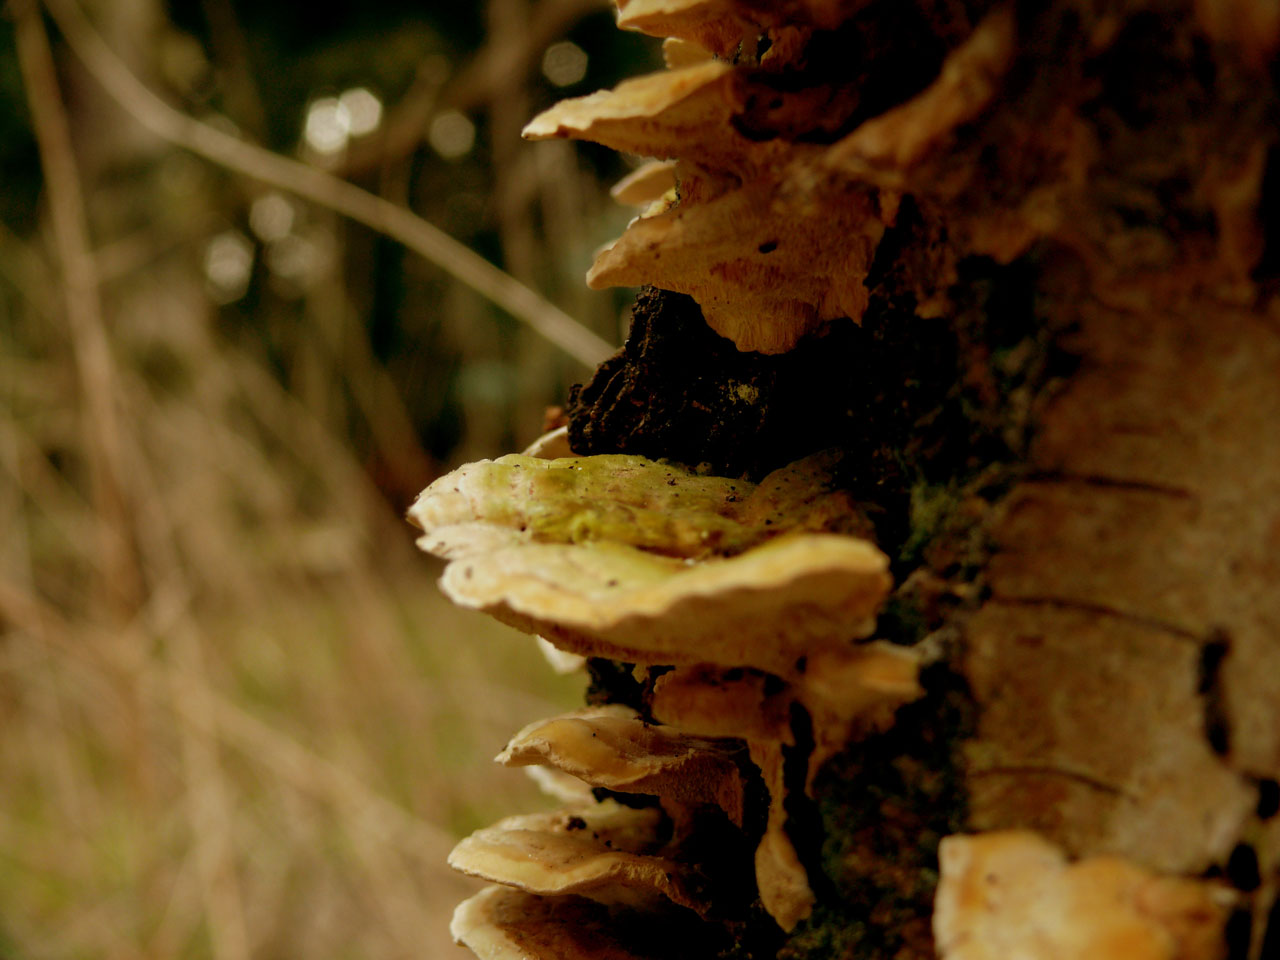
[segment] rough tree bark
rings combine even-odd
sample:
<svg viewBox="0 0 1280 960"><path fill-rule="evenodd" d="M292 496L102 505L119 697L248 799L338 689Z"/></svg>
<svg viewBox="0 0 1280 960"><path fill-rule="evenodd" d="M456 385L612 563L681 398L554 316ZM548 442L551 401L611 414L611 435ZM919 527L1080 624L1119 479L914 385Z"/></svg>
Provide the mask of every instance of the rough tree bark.
<svg viewBox="0 0 1280 960"><path fill-rule="evenodd" d="M534 132L587 137L634 151L678 157L676 194L646 212L592 269L595 282L646 283L627 347L572 397L569 436L575 454L640 453L755 477L823 447L844 449L840 480L870 516L897 583L874 634L922 653L924 697L899 709L893 727L850 744L818 772L812 794L790 793L787 828L817 899L811 916L786 935L748 924L734 933L739 956L914 959L935 956L939 840L950 834L1027 828L1079 859L1113 854L1147 870L1208 882L1222 911L1206 941L1175 934L1151 953L1087 952L1049 940L1026 956L1280 957L1280 487L1280 344L1277 81L1280 8L1260 0L1014 4L950 2L620 3L623 22L705 46L732 68L700 77L696 90L566 108ZM599 696L645 704L629 673L594 663ZM999 945L950 942L939 952L954 957L1002 956Z"/></svg>

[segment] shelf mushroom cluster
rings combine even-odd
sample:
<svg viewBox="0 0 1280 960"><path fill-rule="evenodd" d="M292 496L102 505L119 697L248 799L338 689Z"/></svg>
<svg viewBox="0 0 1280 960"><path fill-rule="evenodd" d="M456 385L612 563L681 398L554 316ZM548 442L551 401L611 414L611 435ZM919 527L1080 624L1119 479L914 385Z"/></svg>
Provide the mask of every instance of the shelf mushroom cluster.
<svg viewBox="0 0 1280 960"><path fill-rule="evenodd" d="M464 839L449 856L452 867L494 884L457 907L452 934L483 960L651 960L702 955L653 936L654 929L676 931L694 945L701 931L744 916L741 877L730 883L699 834L709 827L743 848L728 869L755 868L751 894L785 932L809 915L815 902L808 875L788 833L788 789L809 791L822 762L848 744L892 725L896 708L922 695L916 653L867 638L890 585L886 557L862 533L870 529L856 505L832 488L833 455L805 458L754 484L631 456L569 457L562 437L550 437L531 453L467 465L428 486L410 510L422 548L449 561L440 583L450 598L549 639L556 649L632 663L646 690L644 713L618 703L591 706L530 724L515 734L496 760L506 766L535 768L567 806L556 812L511 816ZM1156 874L1120 857L1091 857L1071 864L1062 850L1030 831L998 831L944 838L932 930L943 960L984 960L997 957L1206 960L1217 958L1231 895L1220 885ZM798 750L805 766L802 787L791 765ZM794 721L798 712L808 718L801 736Z"/></svg>
<svg viewBox="0 0 1280 960"><path fill-rule="evenodd" d="M871 529L854 502L830 488L834 458L823 453L776 471L757 485L632 456L548 457L513 455L465 466L427 487L410 510L423 549L449 560L440 585L455 603L485 611L573 653L634 663L651 691L646 716L618 704L590 707L532 724L516 734L497 760L509 766L543 766L626 802L583 795L560 813L511 817L462 841L449 860L460 871L520 890L522 898L489 890L458 910L453 932L483 957L517 956L491 948L517 936L502 926L529 897L577 897L629 910L682 908L691 916L715 916L723 910L715 875L697 861L697 828L710 815L742 840L761 904L783 929L791 929L814 904L808 878L787 833L784 748L807 750L806 790L819 764L851 738L889 725L896 707L920 695L917 660L911 652L882 643L855 643L869 635L891 583L886 558L864 534ZM801 745L792 726L797 709L811 718Z"/></svg>
<svg viewBox="0 0 1280 960"><path fill-rule="evenodd" d="M822 762L845 744L891 725L896 708L922 694L913 651L868 641L891 580L859 507L828 487L829 457L808 458L753 484L630 456L576 457L554 436L528 454L469 465L429 486L411 510L423 549L449 561L440 585L452 600L546 639L560 654L633 663L646 691L643 713L617 705L588 708L530 725L518 733L497 759L538 770L568 806L558 813L511 817L461 842L452 865L495 884L457 908L452 932L484 960L605 958L628 960L698 955L651 936L722 918L723 881L699 853L697 832L716 817L746 843L760 904L784 931L793 929L814 907L809 877L787 831L787 789L809 790ZM836 33L869 7L842 0L617 0L619 26L663 37L667 70L554 106L527 125L525 137L587 139L652 160L616 187L615 197L641 210L622 236L599 254L587 277L592 287L647 284L693 297L710 327L743 350L782 354L835 318L861 319L870 301L865 282L886 233L899 227L906 196L920 221L911 254L922 264L901 279L920 316L941 316L960 258L976 254L1008 263L1041 237L1074 233L1092 146L1065 110L1020 135L1018 168L1003 169L995 195L971 174L1010 138L998 123L985 142L968 134L999 108L1001 88L1015 58L1015 4L995 3L970 27L924 38L908 30L849 82L798 83L823 31ZM1226 905L1213 885L1159 877L1118 857L1076 861L1032 833L992 833L943 840L933 934L944 960L996 957L1197 959L1218 957ZM921 60L924 82L875 104L878 82L896 83L902 57ZM965 138L973 155L952 154Z"/></svg>
<svg viewBox="0 0 1280 960"><path fill-rule="evenodd" d="M586 278L591 287L648 284L693 296L711 327L744 350L783 353L831 319L861 319L869 303L865 281L882 237L896 223L900 200L909 191L916 199L964 186L956 170L928 171L928 164L958 129L989 107L1014 54L1013 15L999 5L947 54L933 83L904 102L876 116L864 116L866 89L878 79L874 75L849 85L797 85L790 80L816 32L838 28L856 5L818 0L766 4L727 0L617 0L619 27L664 37L668 70L625 81L615 88L561 102L533 119L523 131L528 139L569 138L588 140L653 160L619 185L614 196L643 210L619 239L599 253ZM1034 210L998 210L957 228L972 252L1009 260L1054 224L1043 196ZM924 311L954 279L954 262L930 270L930 288L916 293Z"/></svg>

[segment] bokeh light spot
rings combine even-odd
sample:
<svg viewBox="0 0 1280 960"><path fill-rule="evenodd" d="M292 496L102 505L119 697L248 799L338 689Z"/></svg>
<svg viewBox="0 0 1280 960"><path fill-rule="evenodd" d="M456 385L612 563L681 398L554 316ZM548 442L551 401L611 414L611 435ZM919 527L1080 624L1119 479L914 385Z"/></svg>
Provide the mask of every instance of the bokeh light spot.
<svg viewBox="0 0 1280 960"><path fill-rule="evenodd" d="M292 231L296 216L296 212L292 202L280 193L272 192L257 198L251 205L249 216L249 224L255 235L265 242L280 240Z"/></svg>
<svg viewBox="0 0 1280 960"><path fill-rule="evenodd" d="M470 152L474 144L476 130L472 121L459 111L449 110L440 113L432 121L428 130L428 140L433 149L442 157L451 159L463 156Z"/></svg>
<svg viewBox="0 0 1280 960"><path fill-rule="evenodd" d="M588 55L581 47L570 41L560 41L547 48L542 59L541 69L545 77L553 84L560 87L570 86L579 82L585 77L588 64Z"/></svg>
<svg viewBox="0 0 1280 960"><path fill-rule="evenodd" d="M310 148L323 155L331 155L341 152L346 146L351 133L350 116L347 109L338 98L326 97L313 101L307 109L304 130L304 139Z"/></svg>
<svg viewBox="0 0 1280 960"><path fill-rule="evenodd" d="M343 92L338 99L339 105L346 110L348 117L349 132L352 137L366 136L376 130L382 119L383 108L381 100L366 87L357 87Z"/></svg>
<svg viewBox="0 0 1280 960"><path fill-rule="evenodd" d="M204 271L207 282L207 290L211 298L219 304L227 304L239 299L247 292L254 258L254 247L250 240L238 231L228 230L216 235L209 240L205 248Z"/></svg>

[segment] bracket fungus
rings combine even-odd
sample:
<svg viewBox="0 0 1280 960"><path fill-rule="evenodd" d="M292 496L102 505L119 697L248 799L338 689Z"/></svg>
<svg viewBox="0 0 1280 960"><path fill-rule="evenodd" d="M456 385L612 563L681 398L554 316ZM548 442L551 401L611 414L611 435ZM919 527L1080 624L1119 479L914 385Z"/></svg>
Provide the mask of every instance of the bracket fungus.
<svg viewBox="0 0 1280 960"><path fill-rule="evenodd" d="M860 532L870 528L845 494L829 490L831 462L824 456L811 457L772 473L757 485L744 480L703 475L675 464L625 454L549 459L515 454L465 465L429 485L411 505L408 516L433 538L419 545L446 558L472 553L473 523L524 535L511 541L562 543L608 542L638 547L656 554L686 558L730 555L788 532Z"/></svg>
<svg viewBox="0 0 1280 960"><path fill-rule="evenodd" d="M694 44L721 58L730 58L746 37L753 37L760 32L760 28L743 6L730 0L617 0L617 22L619 27L665 38L674 38Z"/></svg>
<svg viewBox="0 0 1280 960"><path fill-rule="evenodd" d="M769 793L770 802L766 827L754 853L754 866L758 890L762 905L784 931L791 932L801 920L810 915L816 901L806 869L788 832L787 796L783 744L776 741L753 741L750 746L752 760L760 770Z"/></svg>
<svg viewBox="0 0 1280 960"><path fill-rule="evenodd" d="M635 221L621 237L598 255L587 276L590 287L635 286L648 282L692 296L699 303L708 324L743 350L777 353L786 351L826 321L842 317L861 318L869 299L863 283L884 230L874 193L858 185L831 187L830 177L811 165L798 165L792 176L755 178L742 187L695 206L682 205ZM844 236L845 242L836 248L825 242L823 232L803 227L818 222Z"/></svg>
<svg viewBox="0 0 1280 960"><path fill-rule="evenodd" d="M895 225L900 197L908 188L924 196L958 188L953 177L940 176L925 163L956 130L980 115L996 95L1013 53L1014 22L1010 9L997 6L948 54L934 82L905 103L820 144L813 128L840 123L841 110L829 115L838 94L794 86L783 77L803 55L803 42L787 42L788 32L843 18L839 5L658 2L635 0L619 4L619 25L700 44L722 56L768 32L770 45L757 70L711 59L624 82L614 90L562 102L535 118L524 130L526 138L575 137L639 155L679 159L677 200L670 208L635 220L620 238L600 253L587 276L590 287L648 284L693 296L711 327L744 350L779 354L837 317L859 320L869 304L864 283L886 229ZM1010 259L1052 224L1043 215L1000 214L976 217L968 232L973 252ZM937 277L940 289L955 267L948 264ZM770 105L763 119L754 115L758 102ZM855 105L862 95L853 92L844 98Z"/></svg>
<svg viewBox="0 0 1280 960"><path fill-rule="evenodd" d="M713 169L730 171L736 176L750 176L770 167L780 152L793 150L787 145L754 142L733 130L729 121L742 107L741 79L728 63L712 59L625 81L612 91L602 91L556 104L535 118L522 131L527 139L573 138L588 139L627 153L664 159L677 157Z"/></svg>
<svg viewBox="0 0 1280 960"><path fill-rule="evenodd" d="M732 558L715 558L693 565L620 546L592 544L577 546L536 544L508 547L452 562L441 579L442 590L458 605L487 612L508 624L543 637L567 651L637 663L663 664L708 662L755 667L788 676L804 658L826 648L836 647L869 632L888 585L884 556L862 541L828 535L784 537Z"/></svg>
<svg viewBox="0 0 1280 960"><path fill-rule="evenodd" d="M484 611L573 653L651 664L712 662L790 675L805 657L867 635L890 584L886 557L867 539L830 530L865 530L869 526L845 495L829 491L828 460L814 457L774 472L759 483L700 475L680 467L633 456L614 455L546 460L513 455L465 466L427 487L410 510L410 517L423 529L422 548L450 560L440 587L458 605Z"/></svg>
<svg viewBox="0 0 1280 960"><path fill-rule="evenodd" d="M515 455L465 466L432 484L416 501L409 515L423 530L420 546L450 560L440 586L459 605L481 609L574 653L663 666L709 664L779 677L788 698L775 698L778 715L771 730L752 730L749 714L768 715L767 695L743 701L743 723L708 734L745 744L770 796L767 827L756 848L756 876L763 908L788 930L809 913L813 900L805 871L788 837L781 746L791 743L790 710L794 703L812 711L819 728L812 754L816 765L847 739L859 717L872 726L917 692L914 656L879 646L855 647L850 642L868 634L890 584L886 557L859 533L871 526L847 495L831 490L835 458L823 453L774 471L759 483L704 475L675 465L622 455L549 459ZM622 706L587 709L530 725L516 735L497 760L508 765L544 764L606 790L659 796L681 833L698 805L714 805L740 827L744 816L743 784L734 748L682 724L653 725ZM460 870L545 895L571 893L635 903L638 877L682 906L699 906L679 881L680 870L610 840L607 853L566 829L562 818L512 818L464 840L450 860ZM699 674L696 667L654 699L655 707L680 713L681 694ZM547 861L569 864L549 875Z"/></svg>
<svg viewBox="0 0 1280 960"><path fill-rule="evenodd" d="M920 661L913 651L872 643L810 656L802 673L787 682L757 671L721 671L706 665L677 668L657 678L650 703L656 717L703 736L736 736L746 739L753 764L759 769L770 798L766 827L754 854L757 883L764 909L788 932L811 912L814 900L806 871L788 834L787 792L783 748L797 745L792 720L797 706L807 714L811 744L805 762L804 789L808 793L822 764L850 741L891 725L895 709L923 694L917 678Z"/></svg>
<svg viewBox="0 0 1280 960"><path fill-rule="evenodd" d="M539 437L523 451L521 455L543 459L553 459L573 456L573 452L570 446L568 438L568 425L553 429Z"/></svg>
<svg viewBox="0 0 1280 960"><path fill-rule="evenodd" d="M659 928L665 935L643 936L644 929L619 929L618 914L595 902L572 896L541 897L513 888L494 885L461 903L456 909L449 929L456 942L466 945L481 960L704 960L706 955L698 950L697 944L687 945L679 922L665 915ZM648 940L648 945L636 947L636 940ZM645 919L649 931L653 930L651 917Z"/></svg>
<svg viewBox="0 0 1280 960"><path fill-rule="evenodd" d="M617 792L658 796L667 803L691 806L708 804L717 806L739 827L743 817L743 784L731 745L690 735L673 728L644 722L636 712L618 704L584 709L533 723L517 733L495 760L507 766L548 765L576 777L593 786Z"/></svg>
<svg viewBox="0 0 1280 960"><path fill-rule="evenodd" d="M1117 857L1095 856L1070 864L1062 850L1031 831L1006 831L944 838L939 853L941 875L933 923L941 960L1188 960L1220 960L1225 954L1222 930L1231 901L1229 891L1210 883L1162 876Z"/></svg>
<svg viewBox="0 0 1280 960"><path fill-rule="evenodd" d="M575 653L657 665L690 665L660 680L653 706L680 716L681 723L654 726L620 705L586 709L530 725L518 733L498 759L508 765L544 764L601 789L658 796L681 832L698 805L713 805L741 827L744 815L743 783L732 742L744 744L770 796L767 823L755 854L757 886L764 909L789 931L814 903L806 873L788 836L781 746L792 743L790 718L793 705L812 711L817 731L811 754L815 767L849 737L858 721L874 728L917 692L914 655L879 645L853 647L850 641L867 635L890 584L885 555L852 531L869 532L870 526L848 496L831 490L834 459L825 453L776 470L758 483L703 475L676 465L619 455L552 459L515 455L465 466L424 490L409 513L422 530L421 546L450 560L440 586L458 604L483 609ZM683 906L702 907L681 881L681 868L609 836L603 851L595 835L658 811L584 810L576 813L510 819L462 841L450 862L461 870L543 895L572 893L636 905L656 890ZM704 731L697 713L708 664L774 678L784 696L757 687L741 700L741 722ZM602 819L590 840L565 825Z"/></svg>
<svg viewBox="0 0 1280 960"><path fill-rule="evenodd" d="M650 161L637 168L633 172L617 182L610 191L613 198L621 204L640 207L645 207L661 199L673 191L677 183L675 161Z"/></svg>
<svg viewBox="0 0 1280 960"><path fill-rule="evenodd" d="M598 804L548 813L512 816L473 833L458 844L449 856L449 865L463 873L544 896L580 895L602 903L647 908L662 898L697 911L706 910L707 902L698 892L700 881L689 865L661 856L661 811L655 808L633 809L609 800Z"/></svg>
<svg viewBox="0 0 1280 960"><path fill-rule="evenodd" d="M542 793L567 805L585 805L593 803L595 799L593 788L578 778L550 766L531 766L522 768Z"/></svg>
<svg viewBox="0 0 1280 960"><path fill-rule="evenodd" d="M808 790L822 763L847 743L891 726L896 709L924 694L918 679L920 659L915 651L880 642L820 650L806 659L804 670L782 683L777 677L756 671L722 670L704 664L692 667L678 667L656 679L650 706L656 718L702 736L738 736L750 743L794 744L791 725L794 706L802 707L808 715L813 745L804 782Z"/></svg>

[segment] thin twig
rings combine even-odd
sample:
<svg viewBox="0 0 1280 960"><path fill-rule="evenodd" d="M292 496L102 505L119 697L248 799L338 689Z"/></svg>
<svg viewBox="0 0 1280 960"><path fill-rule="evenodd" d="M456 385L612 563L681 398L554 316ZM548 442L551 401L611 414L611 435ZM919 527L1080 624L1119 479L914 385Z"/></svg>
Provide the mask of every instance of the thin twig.
<svg viewBox="0 0 1280 960"><path fill-rule="evenodd" d="M614 351L610 345L566 313L421 217L320 169L248 143L201 122L168 105L142 83L109 48L73 0L43 0L68 43L89 73L131 117L160 137L237 172L336 211L398 241L487 298L588 366L595 366Z"/></svg>
<svg viewBox="0 0 1280 960"><path fill-rule="evenodd" d="M106 600L119 619L127 618L140 600L140 580L132 547L128 501L123 489L122 427L117 402L116 373L103 318L98 280L69 125L44 24L34 0L16 0L10 5L16 20L16 47L39 150L53 238L61 266L66 317L81 392L83 426L93 488L93 498L99 521L97 526Z"/></svg>

